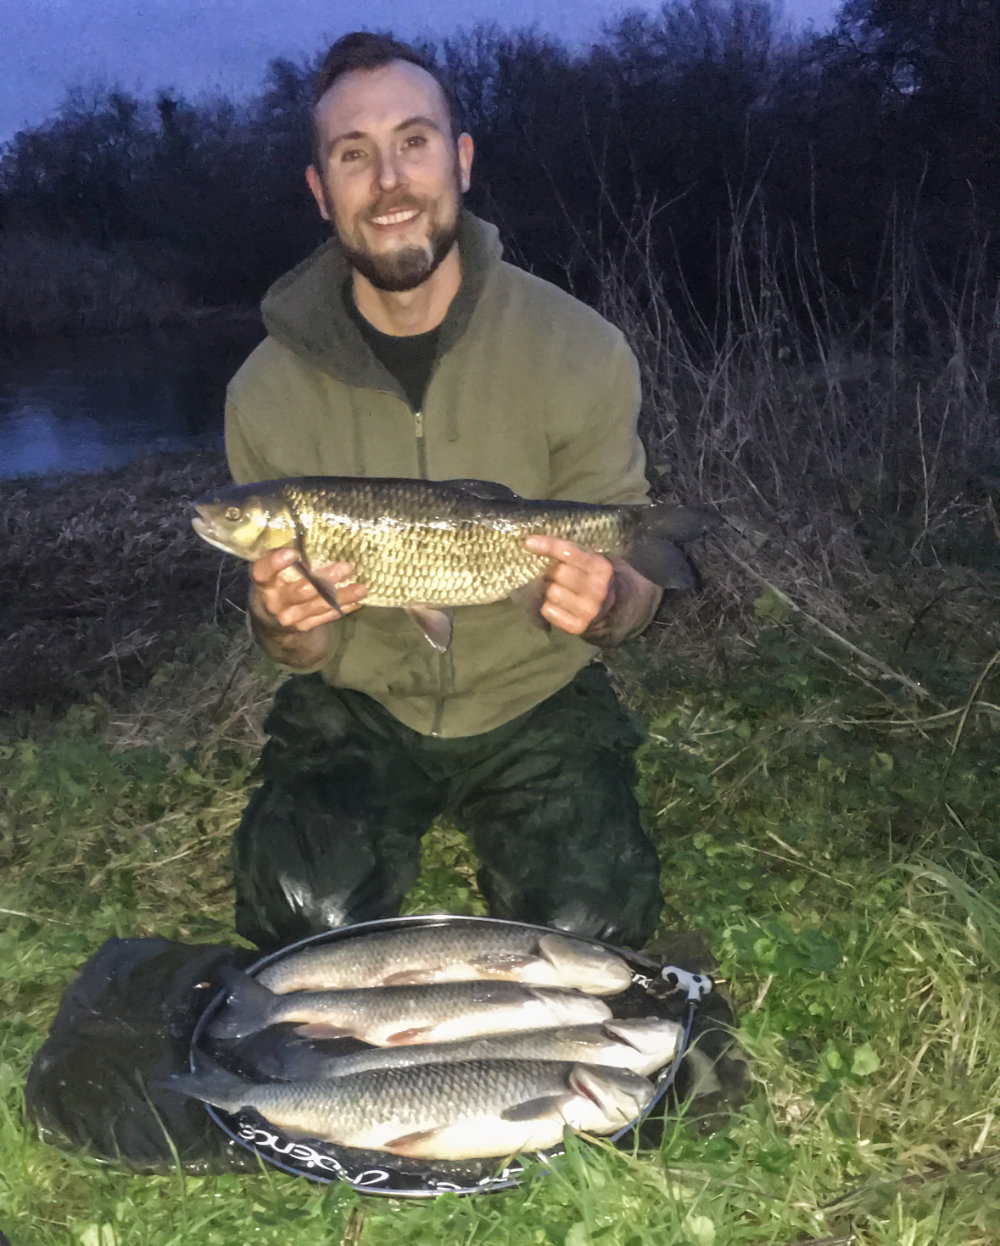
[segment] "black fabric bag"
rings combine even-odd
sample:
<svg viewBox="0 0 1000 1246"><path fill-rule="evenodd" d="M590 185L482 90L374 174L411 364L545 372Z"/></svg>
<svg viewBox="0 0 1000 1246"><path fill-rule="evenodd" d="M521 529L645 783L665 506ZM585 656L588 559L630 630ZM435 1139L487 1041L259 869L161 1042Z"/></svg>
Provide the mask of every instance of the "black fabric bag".
<svg viewBox="0 0 1000 1246"><path fill-rule="evenodd" d="M33 1061L25 1091L27 1113L45 1141L147 1172L165 1172L180 1163L186 1170L203 1172L258 1169L256 1158L230 1142L209 1119L202 1104L159 1087L166 1075L186 1071L192 1032L204 1007L221 987L219 970L229 965L242 969L260 957L257 953L218 945L188 945L157 938L114 939L102 945L68 986L49 1035Z"/></svg>

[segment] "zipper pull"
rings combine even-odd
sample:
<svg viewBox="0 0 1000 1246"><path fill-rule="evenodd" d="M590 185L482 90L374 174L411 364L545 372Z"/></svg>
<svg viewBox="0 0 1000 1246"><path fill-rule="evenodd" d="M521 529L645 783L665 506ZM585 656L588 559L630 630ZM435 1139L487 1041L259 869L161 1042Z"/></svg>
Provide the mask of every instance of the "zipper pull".
<svg viewBox="0 0 1000 1246"><path fill-rule="evenodd" d="M424 421L422 411L414 411L415 436L418 438L423 438L424 434Z"/></svg>

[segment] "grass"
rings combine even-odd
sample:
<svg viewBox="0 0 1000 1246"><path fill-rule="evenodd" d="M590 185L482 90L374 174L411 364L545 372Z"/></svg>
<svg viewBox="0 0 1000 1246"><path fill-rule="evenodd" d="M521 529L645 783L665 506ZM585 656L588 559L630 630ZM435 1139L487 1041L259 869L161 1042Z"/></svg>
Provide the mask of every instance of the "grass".
<svg viewBox="0 0 1000 1246"><path fill-rule="evenodd" d="M994 712L979 707L964 722L927 714L902 685L880 690L814 651L815 638L794 618L763 620L755 635L718 637L710 664L664 628L619 654L616 677L652 725L641 759L643 801L664 859L665 930L697 927L706 935L738 1015L738 1039L751 1061L752 1083L745 1103L708 1124L672 1122L659 1149L622 1154L605 1145L574 1144L559 1169L500 1196L417 1204L363 1198L338 1185L320 1188L282 1174L138 1176L42 1145L22 1117L21 1090L30 1059L48 1030L62 988L85 958L111 935L161 935L188 941L233 942L226 848L247 791L272 678L238 630L206 621L144 687L77 705L4 740L0 848L4 860L0 1045L0 1225L18 1246L285 1243L501 1243L513 1246L849 1242L901 1246L974 1246L998 1241L1000 1146L1000 888ZM411 911L483 911L471 884L473 861L462 838L444 825L431 835ZM983 667L957 653L937 670L937 691L963 709Z"/></svg>
<svg viewBox="0 0 1000 1246"><path fill-rule="evenodd" d="M908 373L892 344L906 337L890 324L884 350L816 313L817 341L780 338L775 323L751 323L758 307L780 311L778 282L762 301L737 280L746 330L712 352L686 355L675 324L642 319L665 304L656 291L618 308L640 353L655 415L647 429L665 493L722 501L734 524L698 555L705 591L668 602L653 628L610 660L619 688L651 728L640 758L640 795L663 861L663 932L697 930L713 951L752 1076L745 1101L669 1121L661 1145L632 1152L574 1142L561 1166L502 1195L421 1203L366 1199L339 1184L320 1188L280 1173L140 1176L44 1145L23 1117L22 1085L69 979L113 935L233 943L228 845L249 789L275 672L256 657L241 626L245 571L191 538L183 500L225 478L219 455L161 459L92 478L0 485L0 610L6 623L0 694L0 1227L16 1246L299 1245L462 1246L997 1246L1000 1238L1000 770L995 743L1000 704L1000 535L992 473L973 471L996 458L997 302L947 312L952 334ZM483 912L467 843L444 823L432 830L408 911ZM838 336L854 354L815 349Z"/></svg>

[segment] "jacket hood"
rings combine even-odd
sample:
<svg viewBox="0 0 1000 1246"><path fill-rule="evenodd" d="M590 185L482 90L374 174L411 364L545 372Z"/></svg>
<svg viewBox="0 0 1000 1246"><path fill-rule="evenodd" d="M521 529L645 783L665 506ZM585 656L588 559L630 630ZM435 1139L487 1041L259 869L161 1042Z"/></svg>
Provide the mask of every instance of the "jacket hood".
<svg viewBox="0 0 1000 1246"><path fill-rule="evenodd" d="M328 374L352 386L387 388L388 376L344 306L341 291L352 273L339 239L334 237L325 242L301 263L277 280L269 289L260 306L268 334ZM502 249L497 228L462 209L459 218L458 243L462 261L462 282L442 323L437 348L439 355L452 347L465 331L491 269L501 261Z"/></svg>

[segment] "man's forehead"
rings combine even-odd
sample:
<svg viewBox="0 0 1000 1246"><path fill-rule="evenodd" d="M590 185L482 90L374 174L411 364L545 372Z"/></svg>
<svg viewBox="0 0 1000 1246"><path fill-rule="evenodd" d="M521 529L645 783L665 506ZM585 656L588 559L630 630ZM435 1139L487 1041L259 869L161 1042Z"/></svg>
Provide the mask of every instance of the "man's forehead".
<svg viewBox="0 0 1000 1246"><path fill-rule="evenodd" d="M321 132L328 137L349 133L365 133L384 126L392 126L410 117L425 116L437 122L446 133L450 129L448 112L441 88L433 77L419 66L405 61L395 61L376 70L353 70L337 79L317 103L314 111L316 122Z"/></svg>

